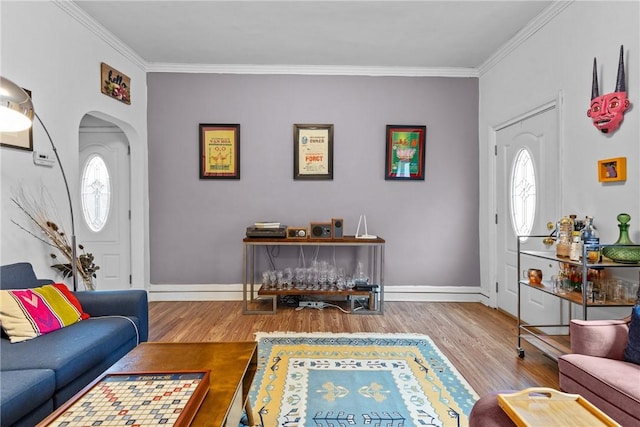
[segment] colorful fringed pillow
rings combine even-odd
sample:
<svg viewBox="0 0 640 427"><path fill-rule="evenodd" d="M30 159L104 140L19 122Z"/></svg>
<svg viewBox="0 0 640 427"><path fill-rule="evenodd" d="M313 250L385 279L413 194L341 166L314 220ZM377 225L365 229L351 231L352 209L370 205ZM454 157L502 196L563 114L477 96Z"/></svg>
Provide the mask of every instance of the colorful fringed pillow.
<svg viewBox="0 0 640 427"><path fill-rule="evenodd" d="M28 340L70 325L89 317L82 309L80 303L64 284L55 284L29 289L4 290L0 291L0 324L12 343Z"/></svg>

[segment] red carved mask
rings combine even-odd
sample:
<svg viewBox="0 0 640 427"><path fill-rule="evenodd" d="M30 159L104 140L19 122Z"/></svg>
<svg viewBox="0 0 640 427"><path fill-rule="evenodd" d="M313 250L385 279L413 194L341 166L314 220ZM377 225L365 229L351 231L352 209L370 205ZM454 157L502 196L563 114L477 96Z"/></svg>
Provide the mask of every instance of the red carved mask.
<svg viewBox="0 0 640 427"><path fill-rule="evenodd" d="M620 125L623 119L625 111L630 107L631 103L627 98L625 76L623 53L623 46L621 46L618 68L616 87L614 92L603 95L599 95L599 91L597 74L596 59L594 58L592 89L590 108L587 111L587 116L591 118L595 127L604 133L610 133L616 130Z"/></svg>
<svg viewBox="0 0 640 427"><path fill-rule="evenodd" d="M604 133L609 133L615 131L620 125L623 119L624 113L630 105L630 103L626 96L626 92L615 92L603 95L591 100L591 104L587 114L592 120L595 127Z"/></svg>

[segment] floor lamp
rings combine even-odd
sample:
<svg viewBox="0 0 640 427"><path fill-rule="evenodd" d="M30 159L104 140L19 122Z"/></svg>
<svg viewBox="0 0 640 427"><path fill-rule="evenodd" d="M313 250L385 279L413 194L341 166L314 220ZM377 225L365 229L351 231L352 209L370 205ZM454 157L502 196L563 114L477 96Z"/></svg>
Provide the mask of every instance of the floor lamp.
<svg viewBox="0 0 640 427"><path fill-rule="evenodd" d="M61 162L55 145L46 127L34 110L32 101L30 97L22 88L6 78L0 76L0 131L9 132L16 132L28 129L33 123L33 117L35 117L43 128L49 140L62 174L67 194L71 219L71 245L72 249L71 270L73 281L73 290L77 291L77 252L73 208L69 187L65 172Z"/></svg>

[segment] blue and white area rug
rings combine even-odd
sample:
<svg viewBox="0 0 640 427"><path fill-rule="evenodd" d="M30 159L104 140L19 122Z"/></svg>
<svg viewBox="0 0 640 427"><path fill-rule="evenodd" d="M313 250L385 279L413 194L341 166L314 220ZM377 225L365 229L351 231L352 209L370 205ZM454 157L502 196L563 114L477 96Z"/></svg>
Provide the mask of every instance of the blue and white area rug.
<svg viewBox="0 0 640 427"><path fill-rule="evenodd" d="M388 427L449 426L467 426L469 413L478 396L471 387L428 336L399 334L325 334L272 333L258 335L258 369L249 395L255 422L264 427L278 427L383 426Z"/></svg>

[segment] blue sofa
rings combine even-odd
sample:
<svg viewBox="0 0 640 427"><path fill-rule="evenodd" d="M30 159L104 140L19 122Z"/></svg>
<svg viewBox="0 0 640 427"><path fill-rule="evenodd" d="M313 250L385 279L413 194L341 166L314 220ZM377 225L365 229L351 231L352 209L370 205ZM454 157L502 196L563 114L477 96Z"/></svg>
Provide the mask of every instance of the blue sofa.
<svg viewBox="0 0 640 427"><path fill-rule="evenodd" d="M27 341L11 344L4 331L0 340L0 423L1 427L18 426L33 426L60 406L141 342L148 340L148 304L146 290L126 290L122 291L75 292L85 312L90 314L91 318ZM0 267L0 289L21 289L37 287L54 282L37 278L30 263L18 263Z"/></svg>

